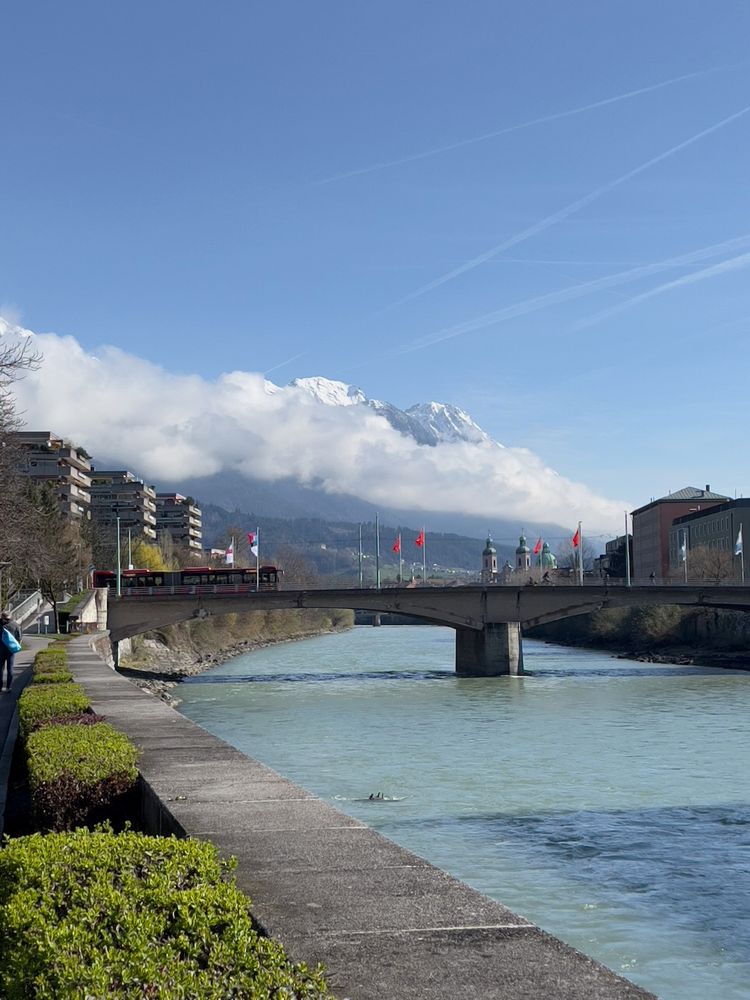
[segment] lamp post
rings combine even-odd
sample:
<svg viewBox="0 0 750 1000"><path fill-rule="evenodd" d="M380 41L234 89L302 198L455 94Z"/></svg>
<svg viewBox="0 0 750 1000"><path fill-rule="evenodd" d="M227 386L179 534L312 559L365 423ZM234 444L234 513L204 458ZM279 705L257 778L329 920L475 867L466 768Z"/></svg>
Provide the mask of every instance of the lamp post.
<svg viewBox="0 0 750 1000"><path fill-rule="evenodd" d="M362 539L362 524L359 522L359 538L358 561L358 576L359 588L363 589L363 562Z"/></svg>
<svg viewBox="0 0 750 1000"><path fill-rule="evenodd" d="M377 512L375 516L376 550L376 589L381 589L380 558L380 548L379 525L379 515Z"/></svg>
<svg viewBox="0 0 750 1000"><path fill-rule="evenodd" d="M116 594L118 598L121 597L121 555L120 532L120 516L116 516L117 540L117 550L116 559L117 579Z"/></svg>

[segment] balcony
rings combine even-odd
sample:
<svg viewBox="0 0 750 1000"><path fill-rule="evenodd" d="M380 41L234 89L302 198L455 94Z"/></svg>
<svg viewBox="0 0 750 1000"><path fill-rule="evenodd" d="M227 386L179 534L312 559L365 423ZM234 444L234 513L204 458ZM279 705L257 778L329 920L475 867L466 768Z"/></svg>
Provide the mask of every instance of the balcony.
<svg viewBox="0 0 750 1000"><path fill-rule="evenodd" d="M91 463L89 459L83 457L81 453L76 449L69 447L63 447L58 449L57 454L59 459L63 460L72 467L82 472L89 473L91 468Z"/></svg>

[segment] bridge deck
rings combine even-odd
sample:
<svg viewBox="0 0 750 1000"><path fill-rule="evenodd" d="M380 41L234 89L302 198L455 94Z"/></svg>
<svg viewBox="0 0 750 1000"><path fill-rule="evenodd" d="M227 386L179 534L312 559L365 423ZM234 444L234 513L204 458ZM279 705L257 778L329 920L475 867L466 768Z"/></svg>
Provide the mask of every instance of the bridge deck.
<svg viewBox="0 0 750 1000"><path fill-rule="evenodd" d="M480 630L490 623L515 622L530 626L608 608L662 605L698 606L750 611L750 587L744 586L592 586L555 585L518 587L502 586L434 587L366 589L312 589L251 592L245 589L216 587L158 588L134 591L118 598L108 593L108 626L115 641L150 630L190 619L245 611L299 608L335 608L406 614L436 624Z"/></svg>

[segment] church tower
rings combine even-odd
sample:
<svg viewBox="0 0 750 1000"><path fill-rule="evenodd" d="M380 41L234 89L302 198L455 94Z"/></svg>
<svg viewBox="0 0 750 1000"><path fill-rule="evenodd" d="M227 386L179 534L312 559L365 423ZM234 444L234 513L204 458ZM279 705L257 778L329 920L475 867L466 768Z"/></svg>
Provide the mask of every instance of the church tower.
<svg viewBox="0 0 750 1000"><path fill-rule="evenodd" d="M516 570L526 571L530 569L530 551L526 541L525 535L522 533L519 540L519 545L516 549Z"/></svg>
<svg viewBox="0 0 750 1000"><path fill-rule="evenodd" d="M481 581L485 583L497 582L497 553L492 541L489 531L486 544L482 554L482 564Z"/></svg>

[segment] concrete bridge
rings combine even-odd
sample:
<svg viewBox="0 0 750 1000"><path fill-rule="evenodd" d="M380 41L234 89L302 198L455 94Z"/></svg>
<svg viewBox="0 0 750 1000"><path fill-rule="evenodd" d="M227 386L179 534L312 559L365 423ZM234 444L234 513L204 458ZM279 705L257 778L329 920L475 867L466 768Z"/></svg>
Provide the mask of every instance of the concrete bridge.
<svg viewBox="0 0 750 1000"><path fill-rule="evenodd" d="M179 593L156 587L149 593L128 594L119 598L106 591L97 592L98 603L107 597L107 625L113 643L170 624L222 614L267 610L307 608L335 608L406 614L433 624L453 627L456 632L456 673L462 676L493 676L523 673L522 628L604 609L672 605L750 611L750 586L718 586L668 585L635 586L553 585L516 587L502 586L284 590L254 593L226 593L212 587L179 588Z"/></svg>

